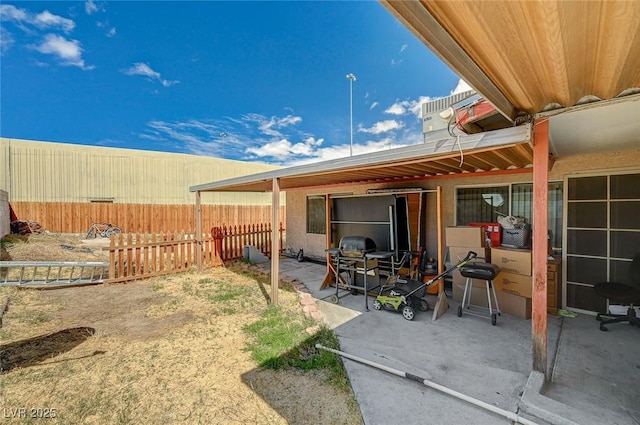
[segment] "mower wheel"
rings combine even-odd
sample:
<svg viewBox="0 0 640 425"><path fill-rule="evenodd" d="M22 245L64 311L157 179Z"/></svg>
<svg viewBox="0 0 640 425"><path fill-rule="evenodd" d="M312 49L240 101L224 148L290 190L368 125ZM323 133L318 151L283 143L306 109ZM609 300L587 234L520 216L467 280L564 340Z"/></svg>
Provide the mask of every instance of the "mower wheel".
<svg viewBox="0 0 640 425"><path fill-rule="evenodd" d="M334 304L338 304L339 300L338 296L334 294L335 295L331 295L331 297L329 299L330 302Z"/></svg>
<svg viewBox="0 0 640 425"><path fill-rule="evenodd" d="M381 302L377 299L374 299L373 302L373 308L376 310L381 310L382 306Z"/></svg>
<svg viewBox="0 0 640 425"><path fill-rule="evenodd" d="M419 309L421 311L427 311L429 310L429 306L426 300L422 300L422 299L420 300Z"/></svg>
<svg viewBox="0 0 640 425"><path fill-rule="evenodd" d="M402 311L403 316L405 319L410 321L414 319L415 313L412 307L409 306L405 306Z"/></svg>
<svg viewBox="0 0 640 425"><path fill-rule="evenodd" d="M462 317L462 306L458 306L457 311L457 315L458 317Z"/></svg>
<svg viewBox="0 0 640 425"><path fill-rule="evenodd" d="M496 326L497 320L497 316L494 312L491 316L491 324L494 326Z"/></svg>

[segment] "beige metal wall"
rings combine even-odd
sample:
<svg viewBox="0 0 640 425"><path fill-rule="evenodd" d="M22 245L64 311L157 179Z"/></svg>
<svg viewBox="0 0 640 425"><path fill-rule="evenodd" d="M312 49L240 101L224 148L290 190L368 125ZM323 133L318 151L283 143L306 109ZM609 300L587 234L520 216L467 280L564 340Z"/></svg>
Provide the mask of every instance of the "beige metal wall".
<svg viewBox="0 0 640 425"><path fill-rule="evenodd" d="M460 186L470 186L528 182L532 182L532 174L528 172L523 174L507 174L487 176L473 176L436 178L424 181L390 185L340 186L303 191L287 191L287 244L296 250L304 249L305 254L323 256L326 243L326 236L306 234L306 196L310 194L344 193L363 194L367 189L412 187L413 188L435 189L439 184L443 189L443 223L445 227L455 225L455 196L456 188ZM562 181L565 176L581 172L592 172L597 170L640 169L640 149L617 152L574 156L556 160L555 164L549 174L549 181ZM437 236L436 196L428 193L426 214L427 252L436 254L437 250Z"/></svg>
<svg viewBox="0 0 640 425"><path fill-rule="evenodd" d="M10 233L10 210L8 200L8 195L6 191L0 190L0 238L1 238Z"/></svg>
<svg viewBox="0 0 640 425"><path fill-rule="evenodd" d="M7 191L11 202L87 202L104 200L119 203L152 204L194 204L196 195L188 191L190 186L279 168L263 164L228 160L210 157L129 149L111 148L0 138L0 189ZM218 193L202 193L202 204L237 205L271 205L271 194L240 193L236 194Z"/></svg>

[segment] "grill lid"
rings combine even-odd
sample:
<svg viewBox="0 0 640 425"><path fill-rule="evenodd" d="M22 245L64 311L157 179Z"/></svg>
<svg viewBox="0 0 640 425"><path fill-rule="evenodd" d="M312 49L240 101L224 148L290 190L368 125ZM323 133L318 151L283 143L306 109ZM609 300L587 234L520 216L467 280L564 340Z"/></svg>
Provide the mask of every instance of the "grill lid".
<svg viewBox="0 0 640 425"><path fill-rule="evenodd" d="M341 238L339 247L343 255L348 256L362 256L366 253L375 251L377 248L375 243L370 237L360 236L355 235L353 236L345 236Z"/></svg>

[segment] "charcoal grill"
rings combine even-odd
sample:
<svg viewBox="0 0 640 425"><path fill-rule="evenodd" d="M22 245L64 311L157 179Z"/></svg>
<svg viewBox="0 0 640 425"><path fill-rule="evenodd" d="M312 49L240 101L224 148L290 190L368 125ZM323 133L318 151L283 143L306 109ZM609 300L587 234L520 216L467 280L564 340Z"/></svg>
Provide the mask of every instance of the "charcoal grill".
<svg viewBox="0 0 640 425"><path fill-rule="evenodd" d="M369 288L367 282L367 277L372 270L377 278L378 262L373 260L390 260L393 256L395 252L378 251L375 241L369 237L356 235L342 237L337 248L331 248L324 251L331 255L331 262L335 267L336 285L336 293L329 297L330 301L337 304L342 297L350 294L357 295L361 289L364 291L365 299L365 310L368 310L368 291L373 290L379 287L379 281L374 287ZM343 271L349 272L349 280L346 282L341 282L340 275ZM356 277L359 273L363 275L363 285L361 286L356 284Z"/></svg>
<svg viewBox="0 0 640 425"><path fill-rule="evenodd" d="M465 313L483 317L487 317L481 314L476 310L488 310L488 317L491 321L492 325L496 326L497 320L497 316L501 314L493 283L493 279L499 274L500 268L494 264L483 262L469 262L460 268L461 275L466 278L465 287L463 295L462 304L458 307L457 314L459 318ZM481 307L471 305L471 294L473 286L473 279L484 280L486 287L488 309ZM492 295L495 305L493 309L492 301Z"/></svg>

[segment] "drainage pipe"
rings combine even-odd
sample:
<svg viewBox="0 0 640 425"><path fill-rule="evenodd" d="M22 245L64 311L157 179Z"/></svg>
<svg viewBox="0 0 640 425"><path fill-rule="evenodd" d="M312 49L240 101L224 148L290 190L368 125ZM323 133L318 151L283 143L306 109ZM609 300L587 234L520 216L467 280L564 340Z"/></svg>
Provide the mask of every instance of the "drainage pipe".
<svg viewBox="0 0 640 425"><path fill-rule="evenodd" d="M538 425L537 423L522 417L513 412L502 409L495 406L435 383L413 374L396 369L377 363L337 350L319 344L315 344L316 348L325 350L349 359L387 372L407 379L421 383L424 385L465 401L479 407L483 408L517 423L525 425Z"/></svg>

